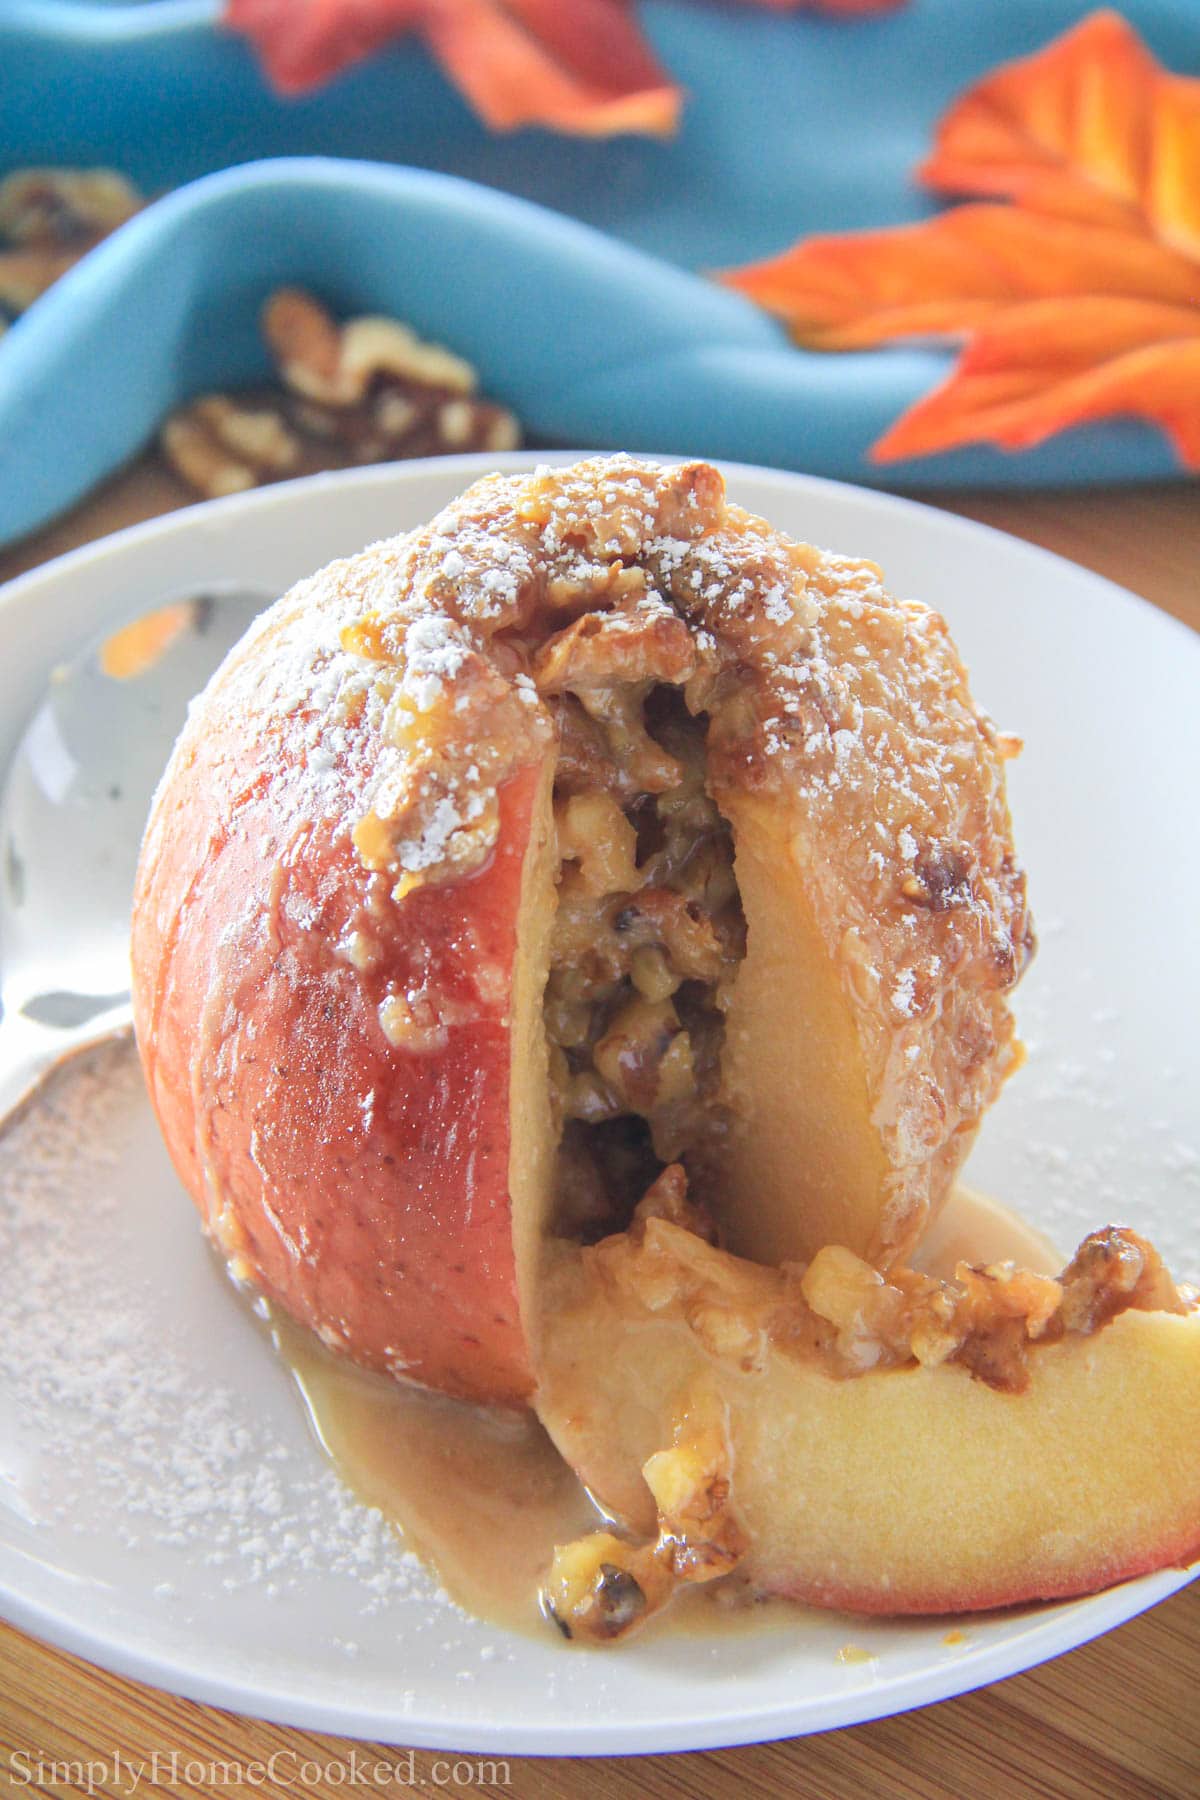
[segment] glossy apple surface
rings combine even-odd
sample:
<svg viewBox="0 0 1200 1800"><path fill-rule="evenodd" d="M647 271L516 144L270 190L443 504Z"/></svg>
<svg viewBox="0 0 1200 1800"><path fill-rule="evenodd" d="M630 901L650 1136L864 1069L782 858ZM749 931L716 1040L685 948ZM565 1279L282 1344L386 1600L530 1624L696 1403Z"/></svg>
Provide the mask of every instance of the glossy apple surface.
<svg viewBox="0 0 1200 1800"><path fill-rule="evenodd" d="M179 742L148 827L135 899L133 953L136 1026L149 1089L173 1162L231 1266L357 1361L469 1397L521 1402L532 1386L518 1293L510 1169L515 1154L513 1089L530 1065L514 1069L512 1015L521 895L531 843L545 850L544 771L531 765L502 791L500 840L484 868L457 884L416 890L395 906L358 857L349 834L380 747L366 715L342 726L336 768L325 767L310 705L281 710L277 685L259 675L287 661L289 640L311 624L285 608L221 672ZM398 1024L388 1001L413 1002Z"/></svg>

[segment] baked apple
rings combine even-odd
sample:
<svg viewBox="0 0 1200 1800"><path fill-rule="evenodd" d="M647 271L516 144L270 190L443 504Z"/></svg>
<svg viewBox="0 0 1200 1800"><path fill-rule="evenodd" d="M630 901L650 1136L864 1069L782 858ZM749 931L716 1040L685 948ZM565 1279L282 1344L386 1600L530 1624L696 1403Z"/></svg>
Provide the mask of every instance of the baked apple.
<svg viewBox="0 0 1200 1800"><path fill-rule="evenodd" d="M942 620L886 592L876 567L795 543L729 503L716 470L613 458L481 481L426 527L333 565L280 600L228 660L194 708L152 807L134 901L135 1016L150 1092L177 1168L232 1267L348 1357L453 1395L538 1409L568 1459L635 1536L564 1547L547 1592L565 1629L603 1637L637 1622L679 1584L741 1568L758 1587L871 1610L924 1610L1078 1591L1194 1548L1200 1489L1195 1433L1200 1326L1147 1247L1111 1236L1112 1294L1083 1330L1079 1282L967 1268L949 1284L913 1274L907 1260L946 1195L985 1109L1020 1058L1007 998L1033 949L1022 874L1013 856L1002 769L1012 746L975 707ZM977 1527L989 1495L1010 1520ZM1129 1450L1101 1454L1111 1428Z"/></svg>
<svg viewBox="0 0 1200 1800"><path fill-rule="evenodd" d="M302 583L268 612L195 705L151 811L135 899L133 950L136 1022L150 1089L175 1164L224 1253L299 1319L363 1362L471 1397L516 1403L533 1391L528 1329L540 1243L547 1229L593 1238L622 1224L661 1166L680 1156L737 1250L770 1262L837 1240L885 1263L909 1244L946 1191L982 1113L1017 1057L1007 999L1032 941L1003 798L1003 741L970 701L962 667L937 616L885 593L877 568L796 544L726 502L716 470L611 459L481 482L424 529L378 545Z"/></svg>

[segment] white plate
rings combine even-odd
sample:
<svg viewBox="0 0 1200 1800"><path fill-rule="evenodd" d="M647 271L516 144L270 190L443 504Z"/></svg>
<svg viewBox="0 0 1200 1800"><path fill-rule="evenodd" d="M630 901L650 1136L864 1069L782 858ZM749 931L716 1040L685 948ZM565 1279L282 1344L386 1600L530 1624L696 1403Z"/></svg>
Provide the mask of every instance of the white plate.
<svg viewBox="0 0 1200 1800"><path fill-rule="evenodd" d="M288 1378L215 1269L159 1143L129 1052L112 1051L66 1078L0 1147L0 1602L17 1625L119 1671L203 1700L293 1724L422 1746L516 1754L676 1751L832 1728L944 1698L1030 1666L1093 1637L1181 1587L1188 1574L1170 1570L1085 1601L965 1621L962 1642L946 1642L949 1621L871 1622L797 1610L787 1627L709 1640L679 1635L605 1654L512 1635L461 1616L322 1463ZM944 609L972 667L977 696L1028 744L1012 776L1012 799L1042 934L1042 951L1020 997L1032 1060L990 1119L970 1174L978 1185L1012 1201L1068 1246L1088 1227L1117 1218L1149 1232L1185 1279L1200 1276L1194 1221L1200 1190L1194 1107L1200 1088L1200 970L1194 950L1200 847L1183 795L1199 767L1200 643L1154 609L1079 568L975 525L893 498L767 471L731 470L732 494L796 535L880 560L893 587ZM53 662L100 628L165 598L233 579L279 589L335 555L421 521L492 462L457 459L318 478L176 513L77 552L11 585L0 601L0 753L6 755ZM838 1662L848 1642L873 1660Z"/></svg>

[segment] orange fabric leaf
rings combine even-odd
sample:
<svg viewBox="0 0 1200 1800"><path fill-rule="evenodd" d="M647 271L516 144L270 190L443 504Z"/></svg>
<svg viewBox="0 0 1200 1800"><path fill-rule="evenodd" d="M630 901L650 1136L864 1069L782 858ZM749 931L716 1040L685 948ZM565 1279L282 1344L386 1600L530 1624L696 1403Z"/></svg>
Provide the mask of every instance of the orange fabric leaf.
<svg viewBox="0 0 1200 1800"><path fill-rule="evenodd" d="M1093 14L1037 55L1004 66L967 92L950 109L938 127L934 150L919 171L926 184L945 193L1012 198L1024 206L1147 230L1187 253L1200 255L1200 199L1196 155L1200 142L1200 82L1170 75L1159 66L1132 27L1116 12L1105 10ZM1178 178L1191 165L1191 183Z"/></svg>
<svg viewBox="0 0 1200 1800"><path fill-rule="evenodd" d="M725 281L785 320L799 341L821 349L863 348L901 337L957 334L973 329L998 310L1022 300L1059 295L1107 294L1164 298L1184 306L1200 297L1200 271L1190 260L1147 237L1002 206L966 205L915 225L835 237L813 237L772 261L729 273Z"/></svg>
<svg viewBox="0 0 1200 1800"><path fill-rule="evenodd" d="M1147 208L1166 241L1200 260L1200 79L1173 77L1163 81L1159 88L1155 119L1155 153L1147 188Z"/></svg>
<svg viewBox="0 0 1200 1800"><path fill-rule="evenodd" d="M421 0L227 0L221 20L226 27L249 38L255 46L269 80L278 91L287 94L308 91L417 26Z"/></svg>
<svg viewBox="0 0 1200 1800"><path fill-rule="evenodd" d="M661 68L641 34L629 0L226 0L224 23L253 40L273 84L282 92L305 92L393 40L416 32L486 123L499 131L537 124L583 136L633 131L668 136L679 122L681 93Z"/></svg>
<svg viewBox="0 0 1200 1800"><path fill-rule="evenodd" d="M223 23L252 40L275 87L284 94L305 92L395 40L413 33L420 36L485 123L500 132L536 124L579 135L600 136L623 132L668 135L678 126L682 95L656 61L638 26L631 0L226 0ZM812 9L848 16L893 9L905 0L752 0L775 10Z"/></svg>
<svg viewBox="0 0 1200 1800"><path fill-rule="evenodd" d="M1055 301L1030 303L982 329L964 354L951 379L909 410L872 448L872 460L882 462L923 455L987 439L1011 451L1033 447L1066 426L1120 414L1137 414L1161 426L1171 437L1182 462L1200 466L1200 317L1187 310L1130 302L1128 315L1113 317L1113 303L1095 299L1078 306Z"/></svg>
<svg viewBox="0 0 1200 1800"><path fill-rule="evenodd" d="M436 57L485 123L499 131L537 123L580 135L601 136L627 131L667 136L679 122L680 94L658 67L623 7L614 9L609 0L513 0L502 6L491 0L440 0L427 8L422 34Z"/></svg>
<svg viewBox="0 0 1200 1800"><path fill-rule="evenodd" d="M1200 467L1200 80L1164 72L1123 18L1099 12L1033 57L1007 65L981 81L948 110L922 173L927 182L949 192L990 197L907 227L804 240L777 258L728 274L726 281L785 320L798 342L823 350L858 349L901 339L967 337L967 345L949 379L908 411L872 449L881 462L988 440L1011 450L1027 448L1073 423L1125 413L1151 419L1169 434L1183 463Z"/></svg>

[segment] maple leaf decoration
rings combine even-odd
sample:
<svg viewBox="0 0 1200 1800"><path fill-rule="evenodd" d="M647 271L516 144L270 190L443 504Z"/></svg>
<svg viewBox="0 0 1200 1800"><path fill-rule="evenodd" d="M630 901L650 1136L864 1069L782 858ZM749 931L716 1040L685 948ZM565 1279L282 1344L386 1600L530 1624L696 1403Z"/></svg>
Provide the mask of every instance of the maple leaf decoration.
<svg viewBox="0 0 1200 1800"><path fill-rule="evenodd" d="M915 225L804 241L777 258L727 274L723 279L786 321L798 343L822 350L860 349L902 339L965 336L967 343L948 380L909 409L870 450L876 462L919 456L985 440L1012 451L1032 447L1069 425L1121 414L1142 416L1166 430L1184 466L1200 468L1200 80L1165 71L1119 13L1099 11L1031 58L1001 67L964 94L943 117L921 176L930 189L975 200Z"/></svg>
<svg viewBox="0 0 1200 1800"><path fill-rule="evenodd" d="M655 58L638 27L631 0L227 0L222 22L254 42L272 84L283 93L305 92L395 40L413 33L420 37L482 120L497 132L534 124L577 135L602 136L624 133L670 136L679 122L683 95ZM753 0L778 11L815 9L848 16L890 9L904 0Z"/></svg>

